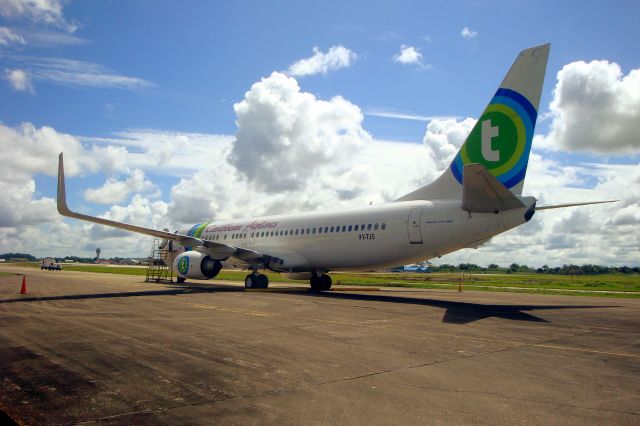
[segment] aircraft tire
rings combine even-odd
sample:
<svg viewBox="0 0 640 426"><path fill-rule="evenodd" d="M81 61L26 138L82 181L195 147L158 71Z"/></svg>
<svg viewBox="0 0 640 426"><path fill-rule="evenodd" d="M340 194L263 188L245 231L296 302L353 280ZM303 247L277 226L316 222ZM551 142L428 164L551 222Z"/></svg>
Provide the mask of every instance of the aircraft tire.
<svg viewBox="0 0 640 426"><path fill-rule="evenodd" d="M332 281L330 276L326 274L319 276L313 274L310 280L311 289L314 291L326 291L330 289L332 284Z"/></svg>
<svg viewBox="0 0 640 426"><path fill-rule="evenodd" d="M247 289L254 288L258 287L256 285L256 281L253 275L254 274L248 274L245 278L245 288Z"/></svg>
<svg viewBox="0 0 640 426"><path fill-rule="evenodd" d="M324 274L320 277L322 286L321 290L324 291L330 290L330 289L332 285L332 280L330 276L326 274Z"/></svg>
<svg viewBox="0 0 640 426"><path fill-rule="evenodd" d="M319 277L314 274L313 273L310 279L310 286L312 291L320 291L321 282L320 281L320 277Z"/></svg>
<svg viewBox="0 0 640 426"><path fill-rule="evenodd" d="M260 274L259 276L258 274L258 288L264 288L264 289L268 288L269 282L268 276L264 274Z"/></svg>
<svg viewBox="0 0 640 426"><path fill-rule="evenodd" d="M180 284L185 282L186 280L186 278L182 277L176 277L176 282Z"/></svg>

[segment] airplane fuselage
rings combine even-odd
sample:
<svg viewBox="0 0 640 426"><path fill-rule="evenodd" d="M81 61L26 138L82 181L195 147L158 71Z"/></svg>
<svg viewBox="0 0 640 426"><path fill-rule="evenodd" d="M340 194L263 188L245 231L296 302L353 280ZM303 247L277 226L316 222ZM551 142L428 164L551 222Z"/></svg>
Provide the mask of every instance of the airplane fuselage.
<svg viewBox="0 0 640 426"><path fill-rule="evenodd" d="M470 213L462 209L458 200L415 201L399 202L346 210L259 217L251 219L202 223L177 232L208 241L242 247L262 253L268 253L284 260L281 264L272 264L271 269L288 272L346 270L371 270L401 265L438 257L462 248L476 246L496 235L520 225L530 219L524 216L536 201L533 197L520 197L526 207L496 213Z"/></svg>

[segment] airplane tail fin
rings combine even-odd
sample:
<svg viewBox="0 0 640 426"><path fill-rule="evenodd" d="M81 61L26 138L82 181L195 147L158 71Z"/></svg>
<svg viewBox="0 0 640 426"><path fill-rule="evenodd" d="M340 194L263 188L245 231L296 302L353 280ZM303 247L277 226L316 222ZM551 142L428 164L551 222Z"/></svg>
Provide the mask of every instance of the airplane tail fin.
<svg viewBox="0 0 640 426"><path fill-rule="evenodd" d="M517 58L451 164L440 177L430 184L400 198L395 201L403 201L433 199L453 199L462 197L463 172L468 164L480 164L503 185L515 195L521 195L528 162L550 47L550 43L523 50Z"/></svg>

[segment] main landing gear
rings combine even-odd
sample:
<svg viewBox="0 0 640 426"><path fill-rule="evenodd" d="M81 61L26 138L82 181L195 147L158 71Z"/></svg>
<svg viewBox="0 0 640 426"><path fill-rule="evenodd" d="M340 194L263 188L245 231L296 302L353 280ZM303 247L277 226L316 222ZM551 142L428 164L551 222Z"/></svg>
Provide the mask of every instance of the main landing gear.
<svg viewBox="0 0 640 426"><path fill-rule="evenodd" d="M314 291L326 291L330 289L332 285L332 280L330 276L326 274L320 273L313 273L310 280L311 289Z"/></svg>
<svg viewBox="0 0 640 426"><path fill-rule="evenodd" d="M268 288L269 281L267 275L256 273L258 272L254 272L246 276L245 281L245 288L249 289L252 288Z"/></svg>

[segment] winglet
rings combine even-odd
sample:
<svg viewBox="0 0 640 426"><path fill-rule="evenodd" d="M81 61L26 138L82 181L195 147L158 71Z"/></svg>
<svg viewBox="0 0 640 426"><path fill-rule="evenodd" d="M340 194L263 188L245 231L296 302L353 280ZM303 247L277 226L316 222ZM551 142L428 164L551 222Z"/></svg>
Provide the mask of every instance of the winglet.
<svg viewBox="0 0 640 426"><path fill-rule="evenodd" d="M510 191L502 184L481 164L470 164L464 166L463 170L462 207L465 211L483 213L496 213L501 211L524 207L524 204Z"/></svg>
<svg viewBox="0 0 640 426"><path fill-rule="evenodd" d="M62 151L59 155L58 176L57 199L57 208L60 214L64 216L71 216L72 212L70 210L67 205L66 198L65 182L64 173L63 154Z"/></svg>

